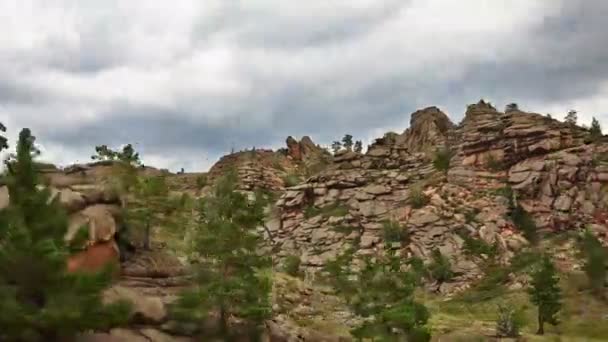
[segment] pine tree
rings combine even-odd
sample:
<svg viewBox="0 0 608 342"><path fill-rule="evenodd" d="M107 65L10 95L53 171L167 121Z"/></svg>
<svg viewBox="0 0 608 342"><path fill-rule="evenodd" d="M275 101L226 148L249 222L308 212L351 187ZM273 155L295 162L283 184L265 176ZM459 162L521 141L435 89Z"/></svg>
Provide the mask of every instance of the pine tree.
<svg viewBox="0 0 608 342"><path fill-rule="evenodd" d="M260 192L254 201L249 201L245 195L236 191L237 175L232 170L217 183L211 195L201 200L199 206L192 238L192 251L196 257L196 285L193 289L183 293L174 309L175 317L181 321L200 323L214 313L219 314L220 336L228 340L232 338L229 328L229 317L236 317L247 321L249 330L255 338L259 337L260 329L264 320L269 317L271 310L269 298L271 287L270 279L262 274L264 269L270 267L271 262L268 257L258 254L263 239L256 229L263 223L265 202Z"/></svg>
<svg viewBox="0 0 608 342"><path fill-rule="evenodd" d="M8 148L8 143L7 138L0 134L0 151L1 151ZM4 133L5 131L6 133L6 128L1 122L0 125L0 132Z"/></svg>
<svg viewBox="0 0 608 342"><path fill-rule="evenodd" d="M333 153L336 154L340 151L342 147L342 143L339 141L334 141L331 146Z"/></svg>
<svg viewBox="0 0 608 342"><path fill-rule="evenodd" d="M542 258L538 267L532 274L532 279L528 291L531 302L538 307L538 329L537 334L544 335L544 324L549 323L556 326L559 322L556 316L561 309L561 290L559 286L559 278L555 267L549 256L545 255Z"/></svg>
<svg viewBox="0 0 608 342"><path fill-rule="evenodd" d="M570 110L567 114L564 119L565 123L566 123L570 125L575 126L577 122L578 117L577 112L576 110Z"/></svg>
<svg viewBox="0 0 608 342"><path fill-rule="evenodd" d="M90 158L94 160L105 161L112 161L114 168L114 185L119 193L125 194L125 193L130 191L137 183L137 167L142 165L139 154L136 152L131 144L123 145L122 151L116 151L109 148L105 145L95 146L96 154ZM123 208L126 204L124 195L123 197Z"/></svg>
<svg viewBox="0 0 608 342"><path fill-rule="evenodd" d="M583 268L589 280L589 282L594 293L599 296L603 296L607 278L608 256L608 251L602 245L600 241L596 238L594 234L589 231L586 231L580 245L581 251L585 261Z"/></svg>
<svg viewBox="0 0 608 342"><path fill-rule="evenodd" d="M34 139L28 128L20 132L16 155L11 160L6 162L8 171L7 184L11 204L0 212L0 341L57 341L73 337L76 333L91 329L104 329L126 321L129 315L129 307L124 303L118 303L107 306L102 304L101 293L111 282L111 269L95 274L67 273L67 259L69 255L69 246L64 240L68 227L67 215L60 205L58 198L51 199L50 189L40 189L33 158L35 154Z"/></svg>
<svg viewBox="0 0 608 342"><path fill-rule="evenodd" d="M592 119L591 126L589 131L591 136L592 141L596 141L603 136L601 126L598 120L594 117Z"/></svg>
<svg viewBox="0 0 608 342"><path fill-rule="evenodd" d="M137 177L136 182L132 189L132 194L131 199L125 209L126 217L130 227L135 227L143 236L143 249L150 249L151 245L150 240L153 227L170 225L172 222L174 211L179 208L175 206L173 201L169 198L169 190L164 176L151 176L149 177Z"/></svg>
<svg viewBox="0 0 608 342"><path fill-rule="evenodd" d="M363 141L357 140L354 145L354 152L358 153L362 153L363 149L362 142Z"/></svg>
<svg viewBox="0 0 608 342"><path fill-rule="evenodd" d="M412 295L419 281L419 276L413 272L408 272L401 269L400 258L388 250L386 256L373 261L368 257L365 261L365 266L358 272L354 272L350 267L353 251L351 250L339 256L336 260L328 262L325 269L333 286L343 295L355 313L369 319L352 331L353 336L359 339L369 338L383 340L401 340L405 338L409 341L430 341L430 333L425 326L430 315L425 306L415 301Z"/></svg>
<svg viewBox="0 0 608 342"><path fill-rule="evenodd" d="M353 136L349 134L345 134L343 138L342 139L342 143L344 147L345 148L349 151L352 151L353 143Z"/></svg>
<svg viewBox="0 0 608 342"><path fill-rule="evenodd" d="M506 105L505 109L505 113L507 113L513 111L518 111L519 109L518 104L516 103L511 103L507 105Z"/></svg>

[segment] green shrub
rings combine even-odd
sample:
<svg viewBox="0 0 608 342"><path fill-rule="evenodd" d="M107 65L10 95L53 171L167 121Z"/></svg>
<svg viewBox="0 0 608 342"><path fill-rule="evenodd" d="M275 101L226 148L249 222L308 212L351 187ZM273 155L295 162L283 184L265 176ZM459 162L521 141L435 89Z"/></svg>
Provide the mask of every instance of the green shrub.
<svg viewBox="0 0 608 342"><path fill-rule="evenodd" d="M346 216L349 212L349 208L346 206L338 202L335 202L335 203L325 206L320 209L321 210L321 214L326 218L333 217L339 217Z"/></svg>
<svg viewBox="0 0 608 342"><path fill-rule="evenodd" d="M515 338L520 335L520 331L523 325L524 321L524 317L521 312L508 307L505 305L498 304L498 316L496 324L496 336L501 337Z"/></svg>
<svg viewBox="0 0 608 342"><path fill-rule="evenodd" d="M205 187L208 183L208 179L206 175L201 175L196 178L196 184L199 189Z"/></svg>
<svg viewBox="0 0 608 342"><path fill-rule="evenodd" d="M469 290L462 293L458 296L459 300L469 303L476 303L485 301L502 296L507 290L505 285L509 280L509 274L514 273L520 273L525 271L537 261L539 257L538 253L531 251L524 251L515 255L511 260L510 265L504 266L496 263L495 260L490 259L484 270L485 276Z"/></svg>
<svg viewBox="0 0 608 342"><path fill-rule="evenodd" d="M301 260L299 256L293 255L289 255L284 259L283 264L283 268L284 272L294 277L297 277L301 275Z"/></svg>
<svg viewBox="0 0 608 342"><path fill-rule="evenodd" d="M529 213L522 208L521 205L517 205L512 211L511 215L511 219L518 230L523 234L525 238L533 244L536 244L538 241L538 235L536 223Z"/></svg>
<svg viewBox="0 0 608 342"><path fill-rule="evenodd" d="M590 286L594 294L601 296L603 296L607 277L608 257L608 251L601 243L593 233L587 230L584 234L580 243L580 253L585 260L583 267L589 281Z"/></svg>
<svg viewBox="0 0 608 342"><path fill-rule="evenodd" d="M495 193L496 195L504 197L509 200L510 205L512 208L513 204L513 197L514 193L512 188L508 185L505 186L497 189L496 188Z"/></svg>
<svg viewBox="0 0 608 342"><path fill-rule="evenodd" d="M388 243L407 241L408 237L409 237L406 231L399 223L395 221L388 220L383 223L383 229L384 241Z"/></svg>
<svg viewBox="0 0 608 342"><path fill-rule="evenodd" d="M304 211L304 217L307 219L314 217L321 214L324 218L335 217L339 217L346 216L349 212L349 208L346 206L336 201L335 203L327 205L323 207L319 208L313 205L308 206Z"/></svg>
<svg viewBox="0 0 608 342"><path fill-rule="evenodd" d="M343 225L333 226L332 229L333 231L347 235L351 234L352 232L358 230L359 228L352 226Z"/></svg>
<svg viewBox="0 0 608 342"><path fill-rule="evenodd" d="M409 201L413 208L421 208L427 205L430 199L429 198L426 194L425 195L421 186L413 186L410 191L410 196Z"/></svg>
<svg viewBox="0 0 608 342"><path fill-rule="evenodd" d="M486 158L485 161L486 168L493 171L500 171L505 169L505 165L504 162L500 161L491 153L489 153Z"/></svg>
<svg viewBox="0 0 608 342"><path fill-rule="evenodd" d="M462 237L464 241L463 246L464 251L466 255L473 256L478 256L485 255L489 257L493 257L497 255L498 251L498 244L495 240L494 244L490 244L485 241L481 239L472 237L468 235L463 234Z"/></svg>
<svg viewBox="0 0 608 342"><path fill-rule="evenodd" d="M443 148L436 151L433 160L433 164L436 170L446 172L449 170L451 158L453 157L453 151L447 148Z"/></svg>
<svg viewBox="0 0 608 342"><path fill-rule="evenodd" d="M451 264L448 258L441 253L439 249L432 250L431 258L431 262L428 267L429 276L434 280L440 283L446 282L450 280L454 277L454 273L451 268Z"/></svg>
<svg viewBox="0 0 608 342"><path fill-rule="evenodd" d="M297 175L293 174L289 174L285 176L284 175L283 180L285 187L292 187L297 185L301 183L302 181L302 179Z"/></svg>
<svg viewBox="0 0 608 342"><path fill-rule="evenodd" d="M304 217L307 219L314 217L321 214L321 209L320 209L313 205L309 205L311 206L306 207L304 211Z"/></svg>

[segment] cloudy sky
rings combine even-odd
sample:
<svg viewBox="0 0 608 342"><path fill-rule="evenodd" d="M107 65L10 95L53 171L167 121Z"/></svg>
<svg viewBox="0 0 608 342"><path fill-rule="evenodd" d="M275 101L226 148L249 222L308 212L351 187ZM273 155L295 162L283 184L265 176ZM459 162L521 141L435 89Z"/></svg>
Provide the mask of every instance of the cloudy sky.
<svg viewBox="0 0 608 342"><path fill-rule="evenodd" d="M594 115L608 128L608 0L319 0L297 1L265 0L103 0L0 0L0 118L14 138L21 127L30 127L43 147L45 159L62 164L88 160L95 145L135 143L148 164L175 169L202 170L233 148L282 146L287 135L309 135L323 145L347 132L366 142L388 130L401 131L409 124L409 114L418 108L436 104L456 122L462 118L466 104L485 98L501 108L508 102L519 102L520 108L561 117L570 107L579 110L580 121L587 124Z"/></svg>

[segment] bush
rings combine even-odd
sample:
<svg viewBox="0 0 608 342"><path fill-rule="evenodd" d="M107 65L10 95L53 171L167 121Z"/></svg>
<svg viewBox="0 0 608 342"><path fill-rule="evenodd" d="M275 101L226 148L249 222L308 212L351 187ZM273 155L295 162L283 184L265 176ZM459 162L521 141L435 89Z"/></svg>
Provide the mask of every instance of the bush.
<svg viewBox="0 0 608 342"><path fill-rule="evenodd" d="M422 187L420 186L415 186L411 188L409 201L412 206L412 207L417 208L415 209L421 208L428 204L429 200L430 200L428 196L422 191Z"/></svg>
<svg viewBox="0 0 608 342"><path fill-rule="evenodd" d="M483 240L478 238L476 238L463 234L462 237L464 241L463 246L464 251L466 255L473 256L478 256L485 255L489 257L494 257L498 252L498 245L497 240L494 244L490 244Z"/></svg>
<svg viewBox="0 0 608 342"><path fill-rule="evenodd" d="M496 324L496 335L499 337L504 337L515 338L519 336L521 328L523 324L523 315L515 310L507 307L507 306L499 304L498 307L498 318Z"/></svg>
<svg viewBox="0 0 608 342"><path fill-rule="evenodd" d="M297 185L301 183L302 179L297 175L293 174L289 174L283 177L283 181L285 185L285 187L292 187Z"/></svg>
<svg viewBox="0 0 608 342"><path fill-rule="evenodd" d="M583 267L589 281L590 286L593 291L593 293L601 297L603 294L607 277L608 255L608 251L602 246L601 242L597 239L593 233L587 230L584 235L580 244L580 251L585 260Z"/></svg>
<svg viewBox="0 0 608 342"><path fill-rule="evenodd" d="M453 151L447 148L443 148L438 150L437 150L434 157L433 162L434 167L439 171L447 172L449 170L450 164L451 159L453 155Z"/></svg>
<svg viewBox="0 0 608 342"><path fill-rule="evenodd" d="M201 175L196 178L196 184L198 188L202 188L206 186L208 183L208 179L206 175Z"/></svg>
<svg viewBox="0 0 608 342"><path fill-rule="evenodd" d="M321 210L313 205L309 205L311 206L306 207L304 211L304 217L307 219L314 217L320 214L321 214Z"/></svg>
<svg viewBox="0 0 608 342"><path fill-rule="evenodd" d="M335 203L325 206L319 209L324 218L334 217L339 217L346 216L349 212L349 208L340 203L336 202Z"/></svg>
<svg viewBox="0 0 608 342"><path fill-rule="evenodd" d="M519 204L513 210L511 214L511 218L516 228L523 234L525 238L533 244L536 244L538 241L538 235L536 223L529 213L523 209Z"/></svg>
<svg viewBox="0 0 608 342"><path fill-rule="evenodd" d="M345 235L349 235L354 231L358 230L359 228L357 227L345 225L337 225L339 226L332 227L332 230L336 232L341 233Z"/></svg>
<svg viewBox="0 0 608 342"><path fill-rule="evenodd" d="M500 171L505 169L505 167L504 162L500 161L491 153L489 153L486 158L485 160L486 168L493 171Z"/></svg>
<svg viewBox="0 0 608 342"><path fill-rule="evenodd" d="M388 220L383 223L383 233L385 242L389 243L406 241L408 239L408 235L404 228L397 222Z"/></svg>
<svg viewBox="0 0 608 342"><path fill-rule="evenodd" d="M284 272L290 275L290 276L297 277L301 275L301 269L300 271L301 264L301 260L299 256L293 255L288 255L283 262L283 268Z"/></svg>
<svg viewBox="0 0 608 342"><path fill-rule="evenodd" d="M448 258L441 253L439 249L434 249L431 255L432 260L428 267L429 275L432 279L440 283L442 283L450 280L455 276L451 268L451 264Z"/></svg>

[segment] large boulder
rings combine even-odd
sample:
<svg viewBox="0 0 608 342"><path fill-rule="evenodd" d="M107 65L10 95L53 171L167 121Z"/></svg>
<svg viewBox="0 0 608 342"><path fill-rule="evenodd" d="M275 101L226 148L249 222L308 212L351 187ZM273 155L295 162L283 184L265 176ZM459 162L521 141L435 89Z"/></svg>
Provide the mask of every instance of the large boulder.
<svg viewBox="0 0 608 342"><path fill-rule="evenodd" d="M74 237L78 230L84 226L88 226L89 234L89 239L91 243L102 242L108 241L113 239L117 231L117 225L113 213L117 211L117 207L109 205L97 204L88 207L70 217L70 223L66 239L70 240Z"/></svg>
<svg viewBox="0 0 608 342"><path fill-rule="evenodd" d="M119 269L120 255L118 247L113 240L105 242L93 244L88 246L83 250L72 255L68 259L68 263L67 268L69 272L97 272L102 270L109 265L113 265L116 271Z"/></svg>

